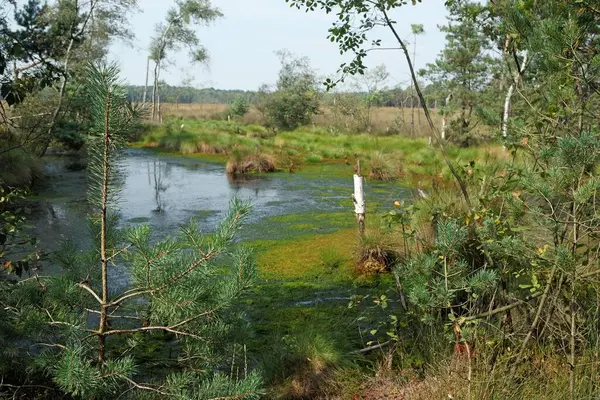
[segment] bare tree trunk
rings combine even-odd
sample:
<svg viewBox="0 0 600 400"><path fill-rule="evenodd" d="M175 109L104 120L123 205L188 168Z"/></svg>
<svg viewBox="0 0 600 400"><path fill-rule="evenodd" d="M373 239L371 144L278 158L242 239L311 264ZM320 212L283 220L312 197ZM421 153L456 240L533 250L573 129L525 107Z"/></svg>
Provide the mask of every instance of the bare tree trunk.
<svg viewBox="0 0 600 400"><path fill-rule="evenodd" d="M360 168L360 162L358 160L355 168L354 181L354 189L353 200L355 207L355 212L357 220L359 227L359 232L362 237L365 231L365 216L366 210L364 196L363 183L363 179L361 175Z"/></svg>
<svg viewBox="0 0 600 400"><path fill-rule="evenodd" d="M441 139L444 140L446 139L447 121L446 114L449 103L452 97L451 93L446 97L445 102L445 108L441 114L442 114Z"/></svg>
<svg viewBox="0 0 600 400"><path fill-rule="evenodd" d="M507 138L508 134L508 125L510 114L511 99L514 93L514 91L520 80L523 74L527 64L528 60L528 50L525 50L523 60L521 65L519 69L515 73L513 77L513 81L509 88L505 99L502 126L502 134L503 138Z"/></svg>
<svg viewBox="0 0 600 400"><path fill-rule="evenodd" d="M145 106L147 98L147 94L149 78L150 61L150 57L147 58L146 76L145 80L145 84L142 102Z"/></svg>
<svg viewBox="0 0 600 400"><path fill-rule="evenodd" d="M159 74L160 64L160 60L156 61L155 60L154 76L154 80L152 98L152 118L153 122L156 118L157 112L157 106L158 86Z"/></svg>
<svg viewBox="0 0 600 400"><path fill-rule="evenodd" d="M434 136L442 154L445 163L458 184L466 204L472 210L472 204L465 183L457 171L449 157L444 141L440 139L439 133L434 124L418 82L415 70L411 61L409 53L405 43L400 37L388 15L386 8L382 6L379 9L384 17L386 25L388 26L402 49L405 56L418 98L419 98L430 129Z"/></svg>

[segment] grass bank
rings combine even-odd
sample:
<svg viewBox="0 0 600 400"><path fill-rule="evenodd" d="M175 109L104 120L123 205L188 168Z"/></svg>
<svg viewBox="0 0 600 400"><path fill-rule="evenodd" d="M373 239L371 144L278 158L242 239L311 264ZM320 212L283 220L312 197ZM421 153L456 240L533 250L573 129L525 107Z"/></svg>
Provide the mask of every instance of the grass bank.
<svg viewBox="0 0 600 400"><path fill-rule="evenodd" d="M410 138L401 135L383 136L364 134L333 134L322 128L303 128L290 132L273 132L259 125L243 124L231 121L203 120L181 120L169 120L160 126L153 126L134 145L141 147L152 147L179 154L208 156L224 162L243 159L250 156L266 155L277 169L292 172L312 166L335 163L354 165L357 159L361 161L363 174L381 180L404 179L410 184L436 177L449 180L451 175L439 151L432 149L426 139ZM469 162L503 158L504 153L501 147L496 145L464 148L448 146L449 157L459 166L466 166Z"/></svg>

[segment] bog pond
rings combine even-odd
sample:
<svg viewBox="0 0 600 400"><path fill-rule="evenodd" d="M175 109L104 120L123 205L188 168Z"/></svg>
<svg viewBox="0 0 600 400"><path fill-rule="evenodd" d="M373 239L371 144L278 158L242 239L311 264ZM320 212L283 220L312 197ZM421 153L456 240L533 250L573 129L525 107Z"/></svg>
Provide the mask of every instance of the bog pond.
<svg viewBox="0 0 600 400"><path fill-rule="evenodd" d="M173 156L142 149L129 149L124 152L120 165L122 173L121 190L116 204L120 225L149 224L157 237L176 234L180 225L195 217L203 231L211 233L227 209L230 199L235 196L253 203L253 210L239 237L240 242L256 249L260 280L246 302L258 335L266 343L273 337L280 337L310 325L346 323L349 332L356 338L355 313L347 311L348 299L357 294L368 295L388 290L390 285L381 282L359 283L353 273L353 254L357 238L357 227L351 197L353 189L352 166L340 164L325 164L308 166L295 173L281 172L234 179L226 174L222 163L207 161L201 158ZM89 209L86 200L86 171L76 168L79 160L64 156L48 156L45 163L47 177L33 199L37 205L30 221L34 236L38 238L41 251L50 255L63 240L71 239L81 248L90 242L87 220ZM367 206L367 226L376 227L381 222L380 215L390 209L394 201L409 197L410 190L397 183L367 181L365 187ZM61 273L48 256L43 264L44 274ZM110 277L126 285L126 275L116 267Z"/></svg>

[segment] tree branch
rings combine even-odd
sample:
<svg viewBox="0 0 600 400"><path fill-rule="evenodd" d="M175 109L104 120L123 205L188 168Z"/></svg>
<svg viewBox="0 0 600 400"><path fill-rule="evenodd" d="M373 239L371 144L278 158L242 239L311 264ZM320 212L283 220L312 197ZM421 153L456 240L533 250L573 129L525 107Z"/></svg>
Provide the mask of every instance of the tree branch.
<svg viewBox="0 0 600 400"><path fill-rule="evenodd" d="M519 301L514 303L501 307L476 315L470 316L460 319L460 323L476 320L493 316L497 314L502 313L517 307L523 303L523 301ZM529 298L526 301L532 300L542 295L544 293L542 292L535 293Z"/></svg>
<svg viewBox="0 0 600 400"><path fill-rule="evenodd" d="M100 299L99 295L94 292L89 286L83 283L78 283L77 286L87 291L97 300L99 304L102 304L102 299Z"/></svg>
<svg viewBox="0 0 600 400"><path fill-rule="evenodd" d="M441 139L438 131L433 122L425 99L417 79L407 46L406 45L397 32L390 19L385 8L380 5L379 8L383 15L386 23L390 29L403 50L410 71L414 86L421 103L421 105L431 130L439 146L446 164L459 185L464 199L470 210L472 209L471 203L465 183L459 175L449 158L445 145Z"/></svg>

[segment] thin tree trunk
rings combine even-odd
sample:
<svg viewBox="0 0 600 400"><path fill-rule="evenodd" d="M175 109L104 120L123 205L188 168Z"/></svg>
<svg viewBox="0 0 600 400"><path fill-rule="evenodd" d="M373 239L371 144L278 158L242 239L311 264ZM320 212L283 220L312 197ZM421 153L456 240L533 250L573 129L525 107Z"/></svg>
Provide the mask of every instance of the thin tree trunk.
<svg viewBox="0 0 600 400"><path fill-rule="evenodd" d="M408 64L412 80L414 84L416 92L421 104L429 126L435 137L436 141L439 146L445 163L449 169L459 186L465 202L471 210L472 206L466 185L449 158L447 150L443 141L440 139L439 134L434 124L425 101L423 94L420 88L412 62L406 45L399 35L388 15L387 10L382 6L380 10L384 17L386 25L388 26L402 49Z"/></svg>
<svg viewBox="0 0 600 400"><path fill-rule="evenodd" d="M64 96L68 80L68 68L70 60L70 56L74 42L74 38L72 37L67 48L65 56L65 60L63 64L63 77L59 91L59 96L58 103L54 111L53 111L49 127L47 133L48 136L39 156L43 156L46 152L51 142L55 126L58 121L59 114L62 110L63 100L64 102Z"/></svg>
<svg viewBox="0 0 600 400"><path fill-rule="evenodd" d="M574 400L575 396L574 394L575 392L575 348L576 326L576 315L575 292L575 282L573 279L572 285L570 307L571 320L570 339L570 355L569 359L570 369L570 373L569 396L570 400Z"/></svg>
<svg viewBox="0 0 600 400"><path fill-rule="evenodd" d="M82 27L76 35L71 34L71 38L65 54L65 59L63 65L63 78L59 92L59 98L57 106L53 113L47 133L48 137L39 156L43 156L46 152L52 140L53 132L58 121L58 118L62 110L66 88L68 81L68 68L70 61L71 53L74 45L75 37L81 36L84 32L88 23L93 16L94 9L98 1L91 1L89 13L83 23Z"/></svg>
<svg viewBox="0 0 600 400"><path fill-rule="evenodd" d="M414 90L412 86L411 87L411 136L414 137L415 135L415 112L414 97L414 93L413 95Z"/></svg>
<svg viewBox="0 0 600 400"><path fill-rule="evenodd" d="M159 123L163 123L162 122L161 106L160 93L157 89L157 114Z"/></svg>
<svg viewBox="0 0 600 400"><path fill-rule="evenodd" d="M549 295L550 289L553 283L554 277L558 268L558 264L555 263L552 269L547 283L539 303L534 319L526 336L521 345L517 354L517 358L513 364L511 371L512 376L516 370L516 369L522 358L528 343L532 336L541 318L542 311L543 311L546 304L547 299Z"/></svg>
<svg viewBox="0 0 600 400"><path fill-rule="evenodd" d="M152 120L153 122L156 118L156 114L157 112L156 108L157 104L158 82L159 65L160 61L155 61L154 76L154 80L152 98Z"/></svg>
<svg viewBox="0 0 600 400"><path fill-rule="evenodd" d="M106 251L107 215L108 192L109 172L110 174L109 157L110 135L109 127L110 119L111 98L109 93L106 100L105 123L103 157L103 179L101 209L101 228L100 247L102 290L102 299L98 332L99 345L98 348L98 368L102 369L104 360L105 348L105 333L108 323L108 261Z"/></svg>
<svg viewBox="0 0 600 400"><path fill-rule="evenodd" d="M166 40L168 34L172 27L172 23L170 23L165 30L162 35L159 42L159 50L155 61L154 76L153 98L152 117L153 122L156 118L157 112L157 97L159 93L159 87L158 89L159 81L160 67L160 63L164 55L164 52L167 45Z"/></svg>
<svg viewBox="0 0 600 400"><path fill-rule="evenodd" d="M507 138L508 134L508 125L510 114L511 99L514 93L515 89L524 73L528 60L528 50L525 49L522 63L520 67L513 77L513 81L510 86L507 92L504 105L504 109L502 125L502 132L503 138Z"/></svg>
<svg viewBox="0 0 600 400"><path fill-rule="evenodd" d="M413 55L413 62L416 67L416 35L414 35ZM415 111L414 109L415 107L413 105L412 109L413 117L412 115L413 132L413 136L415 136L415 126L414 115ZM421 119L421 114L422 113L418 112L418 119L419 125L420 127ZM422 107L422 106L419 99L419 108ZM414 98L414 93L413 96Z"/></svg>
<svg viewBox="0 0 600 400"><path fill-rule="evenodd" d="M148 57L147 60L146 72L145 85L144 89L142 102L145 106L146 103L147 97L148 84L149 80L150 60L150 57Z"/></svg>
<svg viewBox="0 0 600 400"><path fill-rule="evenodd" d="M570 369L570 375L569 394L570 400L574 400L575 384L575 349L576 327L576 313L577 311L575 299L575 289L577 277L577 267L572 267L571 287L570 312L571 321L570 332L570 355L569 359ZM579 219L577 215L577 207L574 201L572 205L573 221L573 239L572 254L575 256L579 239L579 227L578 223ZM573 193L575 193L578 189L574 184Z"/></svg>
<svg viewBox="0 0 600 400"><path fill-rule="evenodd" d="M446 98L445 101L445 108L441 114L442 114L442 120L441 125L442 123L441 132L441 139L444 140L446 139L447 122L446 115L447 109L452 96L451 92Z"/></svg>

